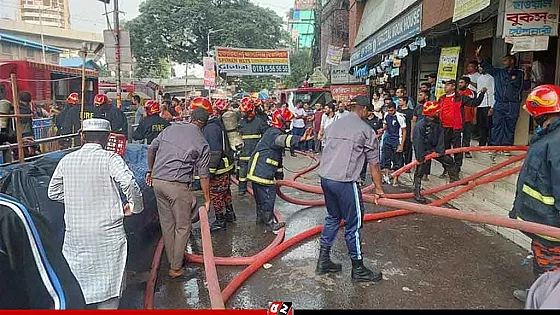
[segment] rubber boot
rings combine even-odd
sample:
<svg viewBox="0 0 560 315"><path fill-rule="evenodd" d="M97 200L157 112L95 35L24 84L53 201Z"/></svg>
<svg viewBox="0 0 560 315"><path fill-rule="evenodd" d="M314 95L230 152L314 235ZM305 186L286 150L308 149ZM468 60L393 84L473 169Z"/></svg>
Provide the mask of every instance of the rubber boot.
<svg viewBox="0 0 560 315"><path fill-rule="evenodd" d="M449 170L449 175L450 183L452 183L460 180L459 173L459 168L455 167L450 167ZM467 185L467 183L462 184L465 185Z"/></svg>
<svg viewBox="0 0 560 315"><path fill-rule="evenodd" d="M448 171L446 170L442 171L444 172L438 177L441 179L445 179L448 175Z"/></svg>
<svg viewBox="0 0 560 315"><path fill-rule="evenodd" d="M276 234L281 228L285 227L285 222L277 222L277 221L273 213L274 212L263 211L263 221L266 225L265 230L268 232L272 232Z"/></svg>
<svg viewBox="0 0 560 315"><path fill-rule="evenodd" d="M256 224L263 224L265 223L263 219L263 212L257 205L256 214Z"/></svg>
<svg viewBox="0 0 560 315"><path fill-rule="evenodd" d="M353 281L360 282L376 282L382 280L382 272L375 270L374 272L363 265L363 260L352 260L352 269L351 276Z"/></svg>
<svg viewBox="0 0 560 315"><path fill-rule="evenodd" d="M320 275L328 273L340 272L342 270L342 266L341 264L337 264L331 261L330 256L330 247L322 246L321 245L320 250L319 257L316 268L316 275Z"/></svg>
<svg viewBox="0 0 560 315"><path fill-rule="evenodd" d="M227 225L226 221L225 216L224 214L216 214L216 220L211 224L210 228L210 232L213 232L221 230L225 230L227 229Z"/></svg>
<svg viewBox="0 0 560 315"><path fill-rule="evenodd" d="M226 207L225 219L227 223L231 223L236 221L236 215L234 211L232 203Z"/></svg>
<svg viewBox="0 0 560 315"><path fill-rule="evenodd" d="M421 184L422 178L414 177L414 197L415 201L419 203L424 204L427 202L427 199L421 196Z"/></svg>

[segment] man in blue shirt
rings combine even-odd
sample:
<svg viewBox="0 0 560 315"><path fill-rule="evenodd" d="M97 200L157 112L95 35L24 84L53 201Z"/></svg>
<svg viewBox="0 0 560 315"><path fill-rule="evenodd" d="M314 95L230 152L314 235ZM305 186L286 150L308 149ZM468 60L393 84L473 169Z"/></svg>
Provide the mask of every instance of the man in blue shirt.
<svg viewBox="0 0 560 315"><path fill-rule="evenodd" d="M490 144L496 146L508 146L513 145L514 141L515 127L519 116L522 91L530 88L530 72L515 68L516 60L515 56L511 55L504 56L503 60L504 68L496 68L487 60L483 60L480 55L481 45L476 50L476 57L483 69L495 79L495 103L494 108L490 110L492 113L492 126Z"/></svg>

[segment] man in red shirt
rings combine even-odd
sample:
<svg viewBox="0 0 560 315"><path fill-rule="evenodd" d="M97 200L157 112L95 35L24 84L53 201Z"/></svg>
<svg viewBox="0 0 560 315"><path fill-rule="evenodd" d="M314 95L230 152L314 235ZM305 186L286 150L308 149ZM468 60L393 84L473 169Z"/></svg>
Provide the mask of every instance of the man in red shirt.
<svg viewBox="0 0 560 315"><path fill-rule="evenodd" d="M470 147L472 135L476 123L477 107L464 107L463 132L463 136L462 147ZM464 95L472 99L475 98L475 93L468 87L471 83L470 77L464 76L458 80L459 95ZM472 154L470 152L466 152L465 155L466 158L472 158Z"/></svg>
<svg viewBox="0 0 560 315"><path fill-rule="evenodd" d="M462 95L456 92L456 80L449 80L443 82L445 85L445 94L438 101L442 107L441 114L440 114L442 125L444 128L444 139L445 149L458 148L462 147L462 135L463 127L464 107L477 107L482 102L485 91L482 91L479 97L475 99L465 95ZM460 170L463 160L463 153L454 154L454 161L458 169ZM439 178L444 178L448 175L445 170Z"/></svg>

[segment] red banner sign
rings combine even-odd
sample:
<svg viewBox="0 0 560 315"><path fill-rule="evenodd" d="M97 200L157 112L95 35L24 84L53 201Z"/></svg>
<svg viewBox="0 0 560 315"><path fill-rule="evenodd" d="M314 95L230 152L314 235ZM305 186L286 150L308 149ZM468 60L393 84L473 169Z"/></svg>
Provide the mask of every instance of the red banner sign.
<svg viewBox="0 0 560 315"><path fill-rule="evenodd" d="M332 96L334 100L341 101L348 101L358 96L368 96L368 86L364 85L337 85L330 87Z"/></svg>

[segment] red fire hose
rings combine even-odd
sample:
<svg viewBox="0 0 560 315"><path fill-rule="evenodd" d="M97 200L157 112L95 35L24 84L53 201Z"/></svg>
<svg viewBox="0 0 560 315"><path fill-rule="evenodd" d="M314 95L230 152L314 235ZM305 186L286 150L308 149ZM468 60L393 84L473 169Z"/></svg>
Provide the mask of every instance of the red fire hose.
<svg viewBox="0 0 560 315"><path fill-rule="evenodd" d="M501 173L485 176L521 160L526 156L523 154L509 159L457 182L424 191L424 195L436 193L467 183L469 184L428 205L423 205L397 200L412 197L412 194L391 194L377 201L381 205L396 208L403 208L408 210L398 210L365 215L364 221L370 221L405 215L416 212L442 216L463 220L502 226L532 233L537 233L554 237L560 238L560 229L535 223L519 221L492 215L465 213L455 210L437 207L480 185L486 184L514 174L520 170L521 166L513 167ZM215 269L215 265L249 265L222 292L222 305L229 299L244 282L264 264L292 246L321 232L323 226L317 226L282 242L282 238L277 237L272 244L258 254L248 257L217 257L213 260L213 255L207 258L206 250L204 254L204 259L198 255L188 255L189 260L193 262L204 261L205 265ZM322 194L321 187L294 182L298 177L311 171L319 165L316 158L311 156L317 162L310 167L297 173L288 181L278 181L278 186L286 186L311 193ZM477 151L526 151L527 147L476 147L448 150L446 154ZM324 205L324 200L301 200L287 196L278 190L279 196L289 202L300 205L309 206L317 206ZM150 279L145 296L145 307L151 306L153 309L153 285L149 286L151 281L155 283L155 279ZM392 174L396 177L415 166L414 162ZM365 202L375 203L373 195L364 194L363 198ZM159 259L154 258L150 275L158 273L153 271L159 264ZM217 278L210 279L213 275L207 272L207 280L210 288L210 283L217 283ZM156 257L161 256L161 250L157 244ZM210 294L216 300L215 285ZM211 240L203 234L203 243ZM372 186L365 188L364 193L371 190ZM215 301L211 304L217 304L219 308L220 303Z"/></svg>
<svg viewBox="0 0 560 315"><path fill-rule="evenodd" d="M218 279L214 257L208 217L206 208L203 206L199 208L201 232L203 250L204 264L206 278L212 309L225 309L224 301L221 296L221 291Z"/></svg>

